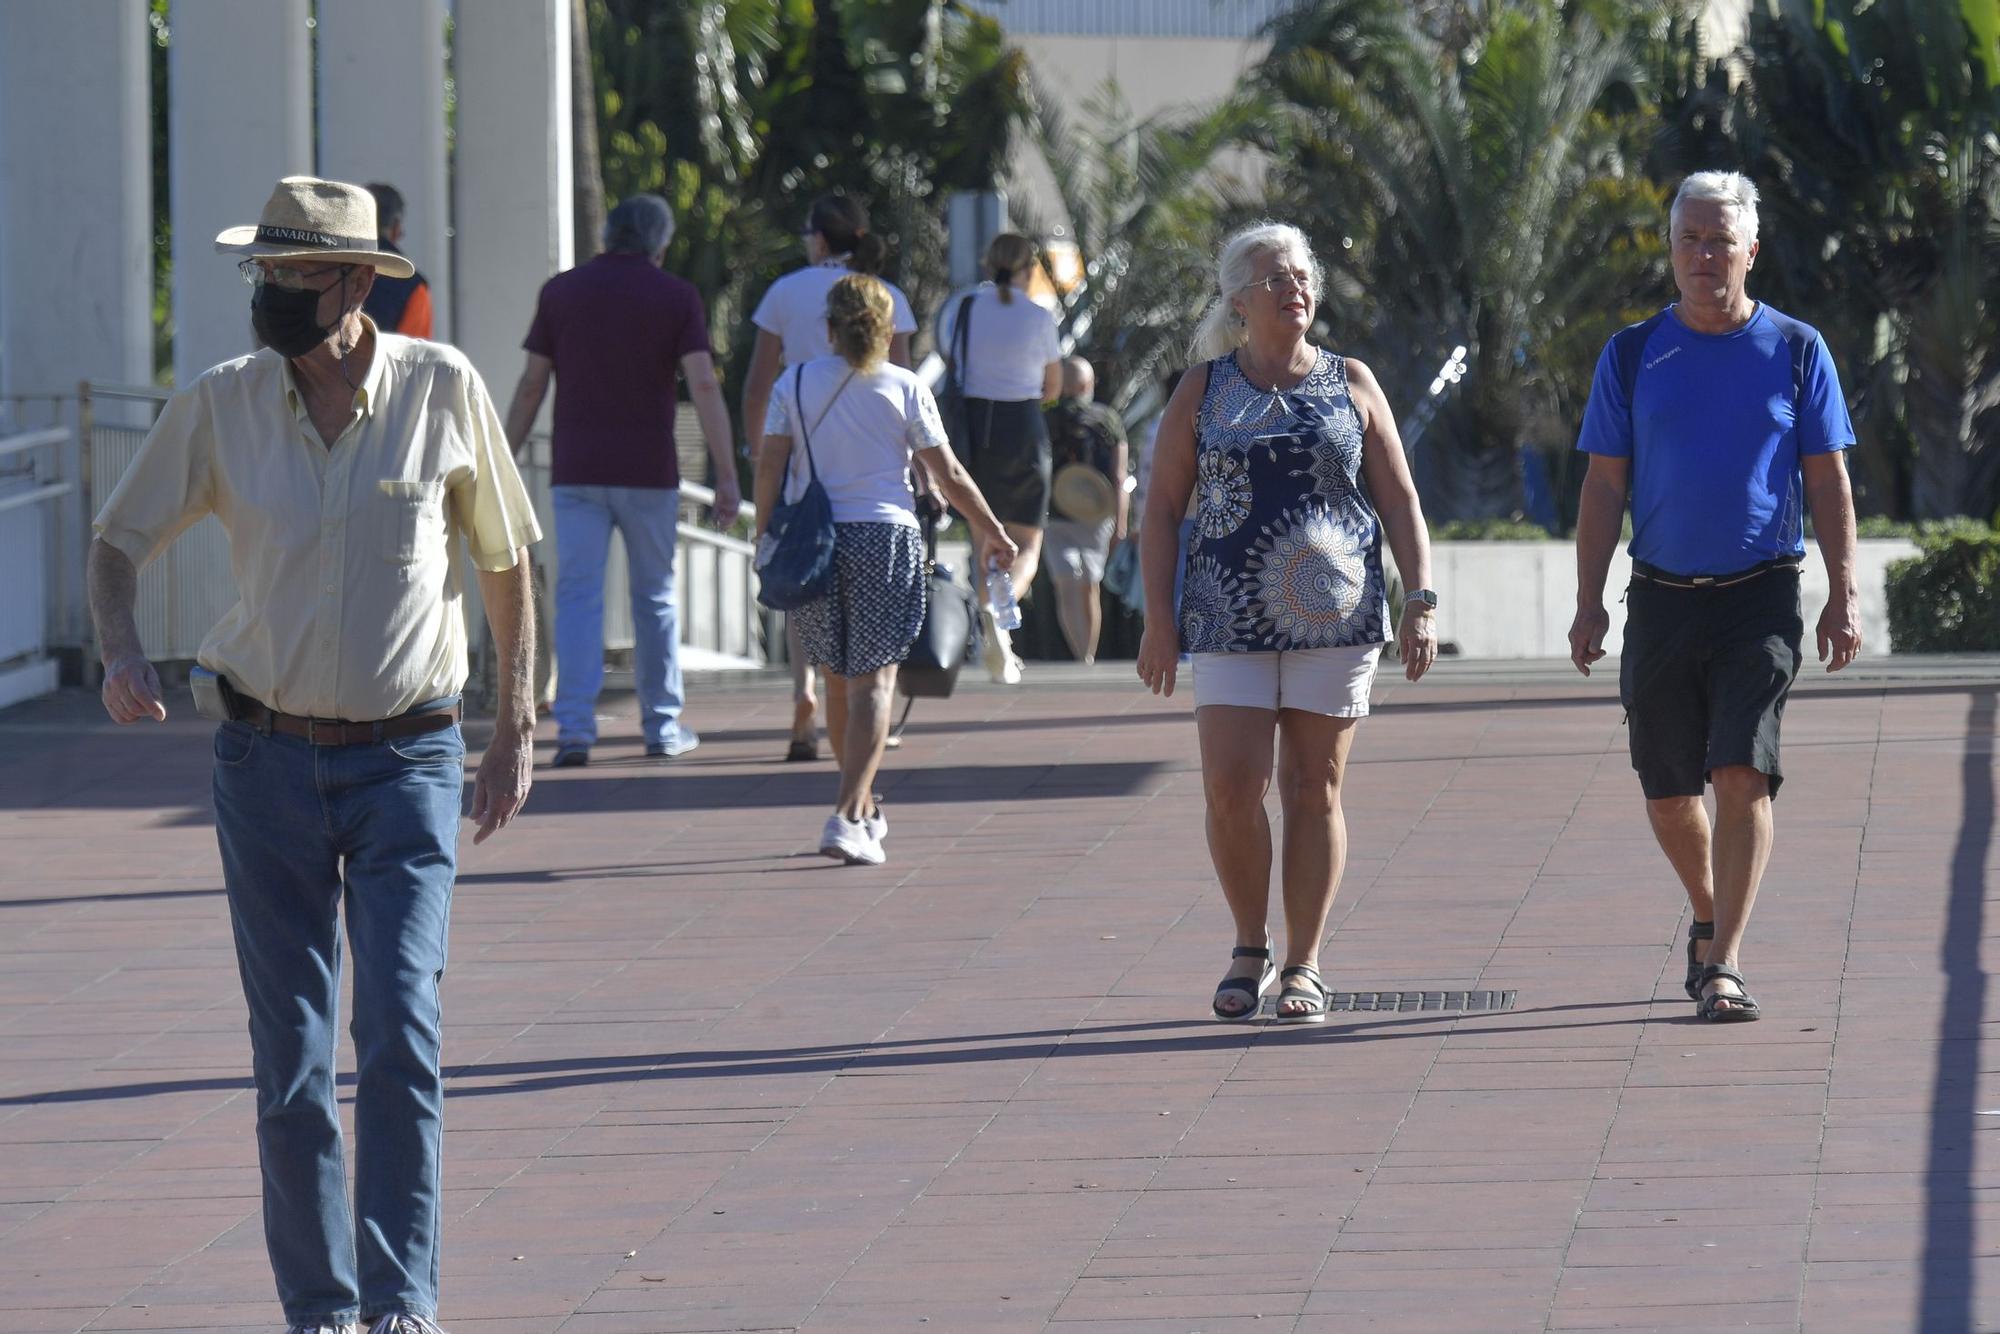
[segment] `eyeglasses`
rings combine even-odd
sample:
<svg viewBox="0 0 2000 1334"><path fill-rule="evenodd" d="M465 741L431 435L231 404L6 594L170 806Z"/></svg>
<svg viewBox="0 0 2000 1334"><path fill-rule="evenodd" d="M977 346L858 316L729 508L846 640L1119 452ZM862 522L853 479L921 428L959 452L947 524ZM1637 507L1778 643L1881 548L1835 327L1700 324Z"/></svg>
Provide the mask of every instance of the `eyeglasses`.
<svg viewBox="0 0 2000 1334"><path fill-rule="evenodd" d="M317 286L310 280L337 275L344 275L351 265L340 265L331 270L321 270L310 273L291 267L279 265L268 265L256 259L245 259L239 265L239 271L247 284L254 288L268 284L289 292L330 290L332 284Z"/></svg>
<svg viewBox="0 0 2000 1334"><path fill-rule="evenodd" d="M1281 271L1250 283L1246 286L1259 288L1274 294L1281 292L1303 292L1309 290L1311 283L1310 275L1301 273Z"/></svg>

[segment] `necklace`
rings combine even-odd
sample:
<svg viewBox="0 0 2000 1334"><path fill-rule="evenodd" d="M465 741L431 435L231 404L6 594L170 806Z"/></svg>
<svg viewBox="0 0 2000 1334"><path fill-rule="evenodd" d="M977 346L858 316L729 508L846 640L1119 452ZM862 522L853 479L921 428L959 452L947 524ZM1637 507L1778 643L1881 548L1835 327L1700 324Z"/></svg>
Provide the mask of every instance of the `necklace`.
<svg viewBox="0 0 2000 1334"><path fill-rule="evenodd" d="M1253 373L1252 368L1246 364L1246 355L1248 351L1247 347L1238 352L1237 359L1238 368L1253 387L1257 387L1261 380L1268 380L1270 387L1268 391L1273 396L1287 392L1280 387L1275 376L1261 377ZM1317 351L1313 360L1301 377L1301 381L1317 364ZM1286 371L1290 372L1290 367L1287 363Z"/></svg>

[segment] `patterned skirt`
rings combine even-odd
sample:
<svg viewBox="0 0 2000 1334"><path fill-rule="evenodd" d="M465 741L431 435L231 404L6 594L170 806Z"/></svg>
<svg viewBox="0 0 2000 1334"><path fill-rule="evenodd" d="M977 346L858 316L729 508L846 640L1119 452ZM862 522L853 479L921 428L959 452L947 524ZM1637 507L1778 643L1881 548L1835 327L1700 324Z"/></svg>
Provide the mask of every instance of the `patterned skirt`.
<svg viewBox="0 0 2000 1334"><path fill-rule="evenodd" d="M836 523L835 574L827 594L790 612L805 661L844 677L864 675L905 659L923 624L927 596L921 533L916 527L890 522Z"/></svg>

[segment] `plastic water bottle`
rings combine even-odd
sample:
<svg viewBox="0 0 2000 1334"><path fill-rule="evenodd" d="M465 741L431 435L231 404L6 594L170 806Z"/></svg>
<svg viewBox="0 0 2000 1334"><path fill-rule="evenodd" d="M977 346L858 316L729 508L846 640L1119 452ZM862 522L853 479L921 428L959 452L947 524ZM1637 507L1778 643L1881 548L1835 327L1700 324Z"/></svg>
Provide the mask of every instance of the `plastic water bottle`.
<svg viewBox="0 0 2000 1334"><path fill-rule="evenodd" d="M989 564L986 578L985 596L987 608L998 628L1009 631L1021 628L1022 617L1012 586L1010 574L995 562Z"/></svg>

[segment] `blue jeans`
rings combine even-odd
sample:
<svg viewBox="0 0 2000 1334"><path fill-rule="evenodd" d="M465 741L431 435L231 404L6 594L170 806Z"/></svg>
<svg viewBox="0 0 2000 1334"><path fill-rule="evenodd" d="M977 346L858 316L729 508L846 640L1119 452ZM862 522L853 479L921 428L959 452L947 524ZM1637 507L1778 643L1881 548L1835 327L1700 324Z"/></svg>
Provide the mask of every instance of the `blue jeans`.
<svg viewBox="0 0 2000 1334"><path fill-rule="evenodd" d="M227 721L215 733L214 797L221 858L251 1036L267 1248L287 1322L308 1325L401 1312L435 1317L438 1290L442 1113L439 982L445 966L448 910L455 876L465 746L459 728L371 744L323 746ZM344 900L354 974L355 1190L350 1210L334 1078L342 955L337 920Z"/></svg>
<svg viewBox="0 0 2000 1334"><path fill-rule="evenodd" d="M565 485L551 488L558 568L554 636L558 679L553 709L560 742L592 743L596 738L595 705L603 680L603 584L611 529L619 529L626 551L634 637L634 665L642 734L648 744L665 743L676 735L683 704L683 681L678 652L678 617L674 568L678 514L678 489Z"/></svg>

